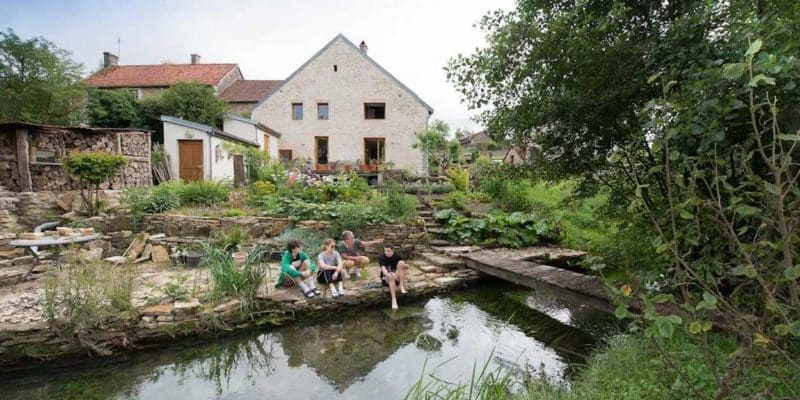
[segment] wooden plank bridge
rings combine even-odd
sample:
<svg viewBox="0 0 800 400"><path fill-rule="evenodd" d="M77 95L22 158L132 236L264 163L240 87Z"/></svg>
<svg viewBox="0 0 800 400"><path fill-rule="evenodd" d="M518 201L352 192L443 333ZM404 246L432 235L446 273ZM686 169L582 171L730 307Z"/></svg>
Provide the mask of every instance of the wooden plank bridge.
<svg viewBox="0 0 800 400"><path fill-rule="evenodd" d="M604 283L597 277L540 263L542 261L550 260L554 262L561 262L582 257L586 253L555 247L546 247L516 250L509 249L493 250L482 250L476 247L462 246L433 248L444 257L448 257L453 261L459 260L465 266L489 275L524 286L536 289L542 289L543 285L547 285L608 303L611 299Z"/></svg>

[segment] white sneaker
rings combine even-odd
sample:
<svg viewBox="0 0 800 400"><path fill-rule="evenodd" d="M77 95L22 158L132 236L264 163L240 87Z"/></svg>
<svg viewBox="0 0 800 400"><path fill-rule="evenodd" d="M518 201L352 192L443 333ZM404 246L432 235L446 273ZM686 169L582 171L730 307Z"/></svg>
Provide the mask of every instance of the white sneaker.
<svg viewBox="0 0 800 400"><path fill-rule="evenodd" d="M361 279L359 278L361 278L361 274L360 269L356 269L354 273L355 278Z"/></svg>
<svg viewBox="0 0 800 400"><path fill-rule="evenodd" d="M342 270L342 279L346 280L349 279L350 279L350 275L346 270Z"/></svg>
<svg viewBox="0 0 800 400"><path fill-rule="evenodd" d="M339 296L343 296L347 294L346 293L344 289L342 289L338 291L339 295Z"/></svg>
<svg viewBox="0 0 800 400"><path fill-rule="evenodd" d="M336 298L340 296L340 292L339 292L335 289L331 289L331 298Z"/></svg>

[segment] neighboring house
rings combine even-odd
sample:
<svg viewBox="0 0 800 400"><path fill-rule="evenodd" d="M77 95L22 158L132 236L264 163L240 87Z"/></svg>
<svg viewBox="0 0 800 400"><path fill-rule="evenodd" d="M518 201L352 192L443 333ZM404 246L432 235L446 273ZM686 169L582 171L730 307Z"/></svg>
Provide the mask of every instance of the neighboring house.
<svg viewBox="0 0 800 400"><path fill-rule="evenodd" d="M519 165L525 163L525 158L523 158L517 149L511 146L507 151L502 161L513 165Z"/></svg>
<svg viewBox="0 0 800 400"><path fill-rule="evenodd" d="M392 162L395 168L421 173L427 172L427 163L420 150L413 148L417 133L424 131L433 109L408 88L367 55L367 45L363 42L358 47L340 33L286 79L272 89L253 109L250 117L281 133L279 153L282 160L294 159L311 160L318 171L329 171L340 163L360 164L362 170L369 170L369 164Z"/></svg>
<svg viewBox="0 0 800 400"><path fill-rule="evenodd" d="M98 128L54 126L21 122L0 123L0 185L11 191L23 192L38 191L59 191L81 189L80 183L69 176L61 165L61 159L71 152L102 151L124 155L128 161L124 169L107 183L101 185L102 189L120 189L134 186L151 185L150 142L152 132L135 129Z"/></svg>
<svg viewBox="0 0 800 400"><path fill-rule="evenodd" d="M488 150L489 145L495 143L491 138L486 131L481 131L468 135L464 137L459 140L462 148L469 151L476 150L482 151L483 150Z"/></svg>
<svg viewBox="0 0 800 400"><path fill-rule="evenodd" d="M160 97L164 90L179 82L193 82L211 86L217 94L221 93L236 81L244 79L237 64L201 64L199 55L191 54L191 64L124 65L118 65L118 57L105 51L104 56L104 68L90 76L85 81L88 87L106 89L115 89L124 88L135 90L138 99Z"/></svg>
<svg viewBox="0 0 800 400"><path fill-rule="evenodd" d="M265 126L257 121L230 113L226 113L223 119L223 131L250 141L257 143L260 149L266 152L272 159L277 160L279 156L278 151L279 145L278 141L281 135L277 132Z"/></svg>
<svg viewBox="0 0 800 400"><path fill-rule="evenodd" d="M219 98L227 102L232 113L249 116L254 106L274 88L283 81L278 80L237 80L226 89L219 94Z"/></svg>
<svg viewBox="0 0 800 400"><path fill-rule="evenodd" d="M169 156L171 168L173 172L173 178L187 181L232 179L234 174L233 158L226 148L234 144L253 147L260 147L254 136L250 136L253 132L242 126L235 127L237 134L231 133L207 125L168 116L161 116L164 130L164 150Z"/></svg>

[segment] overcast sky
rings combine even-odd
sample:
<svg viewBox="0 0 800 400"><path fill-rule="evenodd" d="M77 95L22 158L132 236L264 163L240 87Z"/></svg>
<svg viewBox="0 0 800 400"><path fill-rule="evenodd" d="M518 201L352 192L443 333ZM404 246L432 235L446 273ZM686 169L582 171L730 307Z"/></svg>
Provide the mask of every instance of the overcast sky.
<svg viewBox="0 0 800 400"><path fill-rule="evenodd" d="M446 78L442 68L449 58L459 53L469 53L485 43L482 32L473 25L488 11L500 8L511 9L513 0L460 1L418 0L391 1L335 0L288 1L284 0L240 1L68 1L0 0L0 29L13 28L20 37L43 36L62 48L71 51L75 60L83 64L86 74L102 65L102 51L117 52L117 39L120 39L120 64L148 64L165 62L188 63L190 53L200 53L203 62L238 63L246 79L284 79L337 34L342 33L357 45L363 39L368 44L370 56L415 92L435 109L434 118L443 119L453 127L481 128L469 119L472 115Z"/></svg>

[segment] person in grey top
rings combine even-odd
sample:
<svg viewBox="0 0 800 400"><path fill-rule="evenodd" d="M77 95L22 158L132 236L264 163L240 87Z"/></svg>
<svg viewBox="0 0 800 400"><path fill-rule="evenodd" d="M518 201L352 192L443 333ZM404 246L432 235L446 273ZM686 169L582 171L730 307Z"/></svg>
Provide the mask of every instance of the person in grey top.
<svg viewBox="0 0 800 400"><path fill-rule="evenodd" d="M368 257L362 255L362 251L364 251L366 246L382 243L385 239L379 239L371 241L363 242L355 237L352 231L346 230L341 233L342 242L339 245L339 252L344 260L344 279L350 278L350 274L357 278L361 277L360 269L368 265L369 261Z"/></svg>
<svg viewBox="0 0 800 400"><path fill-rule="evenodd" d="M331 298L337 298L345 295L342 280L343 261L341 255L335 249L336 241L330 238L324 241L323 246L323 251L319 253L317 263L319 270L317 275L317 279L320 284L330 284ZM338 291L335 284L338 283Z"/></svg>

